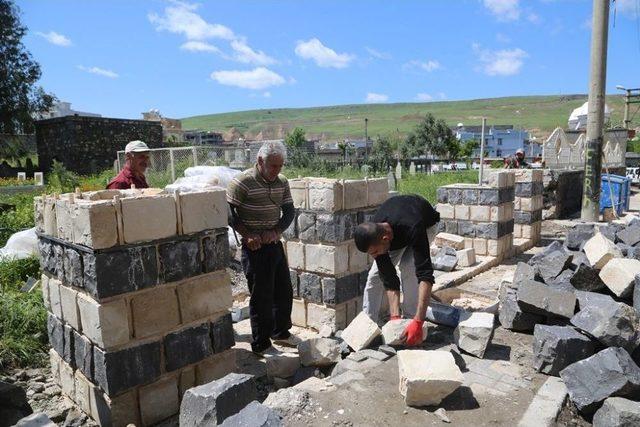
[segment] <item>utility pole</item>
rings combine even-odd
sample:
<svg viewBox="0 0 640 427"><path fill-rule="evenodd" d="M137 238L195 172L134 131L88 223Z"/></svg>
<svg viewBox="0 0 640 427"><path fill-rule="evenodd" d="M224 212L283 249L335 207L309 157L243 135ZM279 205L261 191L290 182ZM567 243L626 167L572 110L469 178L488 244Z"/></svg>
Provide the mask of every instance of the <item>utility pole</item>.
<svg viewBox="0 0 640 427"><path fill-rule="evenodd" d="M368 118L365 118L365 160L368 161L369 146L368 141Z"/></svg>
<svg viewBox="0 0 640 427"><path fill-rule="evenodd" d="M640 88L636 88L628 89L620 85L616 85L616 89L620 90L625 91L625 103L623 123L625 129L631 129L631 119L629 115L630 104L640 104Z"/></svg>
<svg viewBox="0 0 640 427"><path fill-rule="evenodd" d="M599 220L599 212L601 180L603 132L604 118L606 72L608 37L608 25L610 5L610 0L593 0L593 12L590 65L590 83L588 101L588 108L585 159L585 168L581 216L582 220L595 222Z"/></svg>
<svg viewBox="0 0 640 427"><path fill-rule="evenodd" d="M483 185L484 160L485 140L485 134L486 118L483 117L482 120L481 135L480 154L480 158L479 181L479 185Z"/></svg>

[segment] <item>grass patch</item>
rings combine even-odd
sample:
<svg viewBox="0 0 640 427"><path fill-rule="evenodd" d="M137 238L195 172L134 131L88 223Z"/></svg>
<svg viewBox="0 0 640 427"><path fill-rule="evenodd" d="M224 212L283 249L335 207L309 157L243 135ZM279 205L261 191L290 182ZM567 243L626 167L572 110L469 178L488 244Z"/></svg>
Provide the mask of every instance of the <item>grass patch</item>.
<svg viewBox="0 0 640 427"><path fill-rule="evenodd" d="M445 185L459 183L478 183L478 171L469 170L467 171L443 172L442 173L428 174L404 175L403 179L398 182L398 191L403 194L417 194L426 198L434 206L437 202L436 192L438 187Z"/></svg>
<svg viewBox="0 0 640 427"><path fill-rule="evenodd" d="M48 341L46 325L46 310L43 303L40 287L28 293L24 293L19 290L23 283L30 276L35 278L39 277L40 271L39 263L36 257L20 260L11 260L0 262L0 373L10 368L41 365L46 359L46 353L48 346Z"/></svg>

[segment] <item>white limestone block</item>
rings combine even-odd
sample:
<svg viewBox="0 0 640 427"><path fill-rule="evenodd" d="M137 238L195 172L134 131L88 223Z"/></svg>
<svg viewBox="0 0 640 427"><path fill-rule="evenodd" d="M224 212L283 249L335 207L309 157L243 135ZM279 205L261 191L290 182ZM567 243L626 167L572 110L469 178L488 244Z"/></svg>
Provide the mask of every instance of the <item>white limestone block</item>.
<svg viewBox="0 0 640 427"><path fill-rule="evenodd" d="M340 361L342 357L341 356L340 346L336 340L325 338L311 338L300 343L297 347L300 361L303 366L327 366Z"/></svg>
<svg viewBox="0 0 640 427"><path fill-rule="evenodd" d="M179 194L182 230L182 234L196 233L201 231L225 227L228 225L228 207L226 199L226 191L220 187L220 189L197 192L183 193Z"/></svg>
<svg viewBox="0 0 640 427"><path fill-rule="evenodd" d="M345 180L343 184L344 200L343 208L344 210L361 208L366 207L368 203L367 194L367 180Z"/></svg>
<svg viewBox="0 0 640 427"><path fill-rule="evenodd" d="M411 319L399 319L395 320L390 320L382 327L381 331L383 338L383 342L388 345L403 345L405 341L403 337L403 333L407 326L411 321ZM428 333L428 327L427 322L424 322L422 327L423 337L423 341L425 341L427 337Z"/></svg>
<svg viewBox="0 0 640 427"><path fill-rule="evenodd" d="M448 233L441 232L436 235L434 240L434 244L439 247L449 246L457 250L464 249L464 237Z"/></svg>
<svg viewBox="0 0 640 427"><path fill-rule="evenodd" d="M290 268L294 269L298 269L305 270L305 246L302 242L292 241L286 241L286 251L288 263Z"/></svg>
<svg viewBox="0 0 640 427"><path fill-rule="evenodd" d="M111 200L91 201L80 199L72 206L73 218L73 242L77 244L86 246L96 249L108 248L118 244L118 229L115 204Z"/></svg>
<svg viewBox="0 0 640 427"><path fill-rule="evenodd" d="M367 206L376 206L381 204L386 201L389 196L389 191L388 180L385 176L385 178L380 178L370 179L367 181L368 189L368 195Z"/></svg>
<svg viewBox="0 0 640 427"><path fill-rule="evenodd" d="M492 337L494 328L494 313L474 312L472 313L464 313L461 317L460 321L454 332L454 340L459 349L482 359Z"/></svg>
<svg viewBox="0 0 640 427"><path fill-rule="evenodd" d="M469 267L475 264L476 262L475 250L472 248L468 248L457 251L458 266L463 267Z"/></svg>
<svg viewBox="0 0 640 427"><path fill-rule="evenodd" d="M399 372L399 390L408 406L427 406L438 405L446 397L456 390L463 382L462 373L456 364L451 353L447 351L401 350L397 353Z"/></svg>
<svg viewBox="0 0 640 427"><path fill-rule="evenodd" d="M365 312L360 312L343 332L341 337L350 347L356 351L366 348L375 338L379 336L382 332L378 326Z"/></svg>
<svg viewBox="0 0 640 427"><path fill-rule="evenodd" d="M308 182L307 205L308 209L333 212L338 211L343 209L343 186L339 181L334 179L314 178L308 178Z"/></svg>
<svg viewBox="0 0 640 427"><path fill-rule="evenodd" d="M634 280L636 275L640 273L640 260L629 258L614 258L609 261L602 269L599 274L600 277L605 284L617 297L624 298L630 296L634 288Z"/></svg>
<svg viewBox="0 0 640 427"><path fill-rule="evenodd" d="M349 270L349 250L347 244L334 245L312 244L307 244L305 247L305 270L312 272L336 275L344 273Z"/></svg>
<svg viewBox="0 0 640 427"><path fill-rule="evenodd" d="M175 201L173 195L157 195L155 196L147 196L127 198L121 199L122 218L125 243L133 243L159 239L174 236L177 232L177 217Z"/></svg>
<svg viewBox="0 0 640 427"><path fill-rule="evenodd" d="M622 258L622 253L618 247L615 244L600 233L597 233L587 241L584 246L584 251L592 267L598 269L602 269L612 258Z"/></svg>

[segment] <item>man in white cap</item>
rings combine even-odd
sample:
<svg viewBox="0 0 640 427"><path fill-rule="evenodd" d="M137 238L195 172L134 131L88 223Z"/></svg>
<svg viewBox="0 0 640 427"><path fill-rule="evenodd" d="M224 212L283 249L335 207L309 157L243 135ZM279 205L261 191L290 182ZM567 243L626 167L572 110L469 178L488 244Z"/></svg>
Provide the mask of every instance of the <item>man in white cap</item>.
<svg viewBox="0 0 640 427"><path fill-rule="evenodd" d="M126 163L120 173L107 184L107 189L131 189L133 184L136 188L148 188L149 186L146 181L145 174L149 161L149 147L142 141L136 140L128 143L125 148Z"/></svg>
<svg viewBox="0 0 640 427"><path fill-rule="evenodd" d="M508 158L505 162L505 168L513 169L518 168L529 168L529 164L525 161L525 151L521 148L516 151L515 155Z"/></svg>

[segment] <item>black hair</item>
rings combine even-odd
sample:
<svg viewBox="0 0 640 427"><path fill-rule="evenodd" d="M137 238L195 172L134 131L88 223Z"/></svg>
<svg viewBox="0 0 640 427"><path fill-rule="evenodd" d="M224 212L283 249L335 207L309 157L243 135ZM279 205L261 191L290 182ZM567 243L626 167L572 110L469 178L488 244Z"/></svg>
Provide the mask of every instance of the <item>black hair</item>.
<svg viewBox="0 0 640 427"><path fill-rule="evenodd" d="M381 224L370 222L366 222L357 226L354 232L354 239L357 249L362 252L366 252L373 243L378 243L383 236L385 231Z"/></svg>

